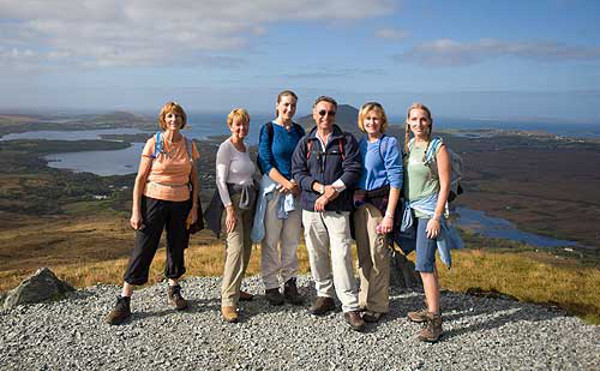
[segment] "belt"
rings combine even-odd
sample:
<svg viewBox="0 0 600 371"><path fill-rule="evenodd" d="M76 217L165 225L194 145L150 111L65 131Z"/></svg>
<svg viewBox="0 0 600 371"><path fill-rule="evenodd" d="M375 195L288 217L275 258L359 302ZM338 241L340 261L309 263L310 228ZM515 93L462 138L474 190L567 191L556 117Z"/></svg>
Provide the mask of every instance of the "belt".
<svg viewBox="0 0 600 371"><path fill-rule="evenodd" d="M156 185L168 187L173 188L187 187L190 185L188 184L172 184L164 183L153 181L149 181L146 183L150 183Z"/></svg>

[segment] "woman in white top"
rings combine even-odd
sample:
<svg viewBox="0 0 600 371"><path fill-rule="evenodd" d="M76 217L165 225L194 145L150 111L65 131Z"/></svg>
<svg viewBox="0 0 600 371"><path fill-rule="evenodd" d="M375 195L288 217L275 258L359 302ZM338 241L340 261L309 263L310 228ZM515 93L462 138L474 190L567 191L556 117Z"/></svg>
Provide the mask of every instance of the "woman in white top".
<svg viewBox="0 0 600 371"><path fill-rule="evenodd" d="M255 166L250 157L244 139L248 134L250 118L246 110L239 108L231 111L227 118L227 123L232 135L220 145L216 157L216 182L219 195L226 212L222 217L222 228L226 233L226 260L223 274L221 311L223 319L227 322L236 322L238 318L237 308L239 300L252 300L252 295L240 291L241 283L250 258L252 244L250 236L254 212L254 203L256 196L256 189L253 178L255 171Z"/></svg>

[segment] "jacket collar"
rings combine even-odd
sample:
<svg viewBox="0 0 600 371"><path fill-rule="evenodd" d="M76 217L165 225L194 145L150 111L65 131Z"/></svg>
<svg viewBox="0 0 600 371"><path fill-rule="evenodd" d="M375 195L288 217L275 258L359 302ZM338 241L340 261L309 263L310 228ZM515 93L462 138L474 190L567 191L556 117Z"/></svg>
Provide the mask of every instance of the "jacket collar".
<svg viewBox="0 0 600 371"><path fill-rule="evenodd" d="M330 142L335 139L342 138L344 137L344 133L340 127L336 124L334 124L332 128L333 129L329 141ZM309 140L317 140L318 138L316 137L317 131L317 126L315 125L309 134L308 139Z"/></svg>

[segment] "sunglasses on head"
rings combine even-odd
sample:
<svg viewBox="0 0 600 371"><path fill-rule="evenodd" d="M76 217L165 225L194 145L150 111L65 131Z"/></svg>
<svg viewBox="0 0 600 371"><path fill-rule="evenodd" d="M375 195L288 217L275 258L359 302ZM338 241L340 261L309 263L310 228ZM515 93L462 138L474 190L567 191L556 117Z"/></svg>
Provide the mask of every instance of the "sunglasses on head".
<svg viewBox="0 0 600 371"><path fill-rule="evenodd" d="M323 117L327 114L332 117L336 115L336 112L334 111L321 110L319 111L318 112L319 116Z"/></svg>

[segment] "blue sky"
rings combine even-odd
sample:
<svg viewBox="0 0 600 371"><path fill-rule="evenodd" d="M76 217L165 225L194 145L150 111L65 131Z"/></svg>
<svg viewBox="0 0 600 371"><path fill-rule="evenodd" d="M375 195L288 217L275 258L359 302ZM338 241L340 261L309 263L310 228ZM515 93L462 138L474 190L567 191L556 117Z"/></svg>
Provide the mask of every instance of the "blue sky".
<svg viewBox="0 0 600 371"><path fill-rule="evenodd" d="M472 118L522 118L555 119L598 123L600 115L600 1L555 0L539 1L446 1L331 0L261 1L206 0L166 2L154 0L60 0L30 1L0 0L0 110L49 108L156 111L166 100L176 99L191 111L225 111L241 105L253 112L272 112L275 96L281 89L294 89L300 97L299 113L307 113L314 97L329 93L341 102L358 106L369 100L381 101L390 115L401 115L409 104L417 100L429 105L437 116Z"/></svg>

